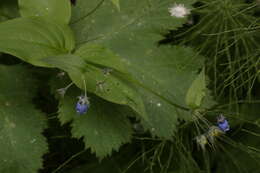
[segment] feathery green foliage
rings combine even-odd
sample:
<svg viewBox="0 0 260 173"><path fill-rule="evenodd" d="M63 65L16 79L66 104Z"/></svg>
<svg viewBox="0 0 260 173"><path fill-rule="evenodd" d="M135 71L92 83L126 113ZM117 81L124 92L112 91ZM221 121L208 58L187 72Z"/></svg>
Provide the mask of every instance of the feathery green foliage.
<svg viewBox="0 0 260 173"><path fill-rule="evenodd" d="M215 96L219 99L225 95L229 95L229 101L235 100L236 102L246 95L249 99L258 74L259 64L259 19L252 15L252 10L258 6L257 2L247 4L243 1L225 0L206 0L201 2L201 5L194 9L194 13L200 16L200 21L182 33L173 36L174 42L178 42L182 44L193 46L203 55L207 57L206 61L207 65L207 73L211 75L212 81L212 87Z"/></svg>

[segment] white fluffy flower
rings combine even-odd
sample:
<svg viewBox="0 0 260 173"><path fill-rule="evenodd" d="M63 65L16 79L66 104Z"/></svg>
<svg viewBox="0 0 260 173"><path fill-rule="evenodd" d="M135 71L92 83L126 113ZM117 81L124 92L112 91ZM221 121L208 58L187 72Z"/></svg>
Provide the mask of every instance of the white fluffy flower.
<svg viewBox="0 0 260 173"><path fill-rule="evenodd" d="M190 14L190 10L185 7L184 4L175 4L170 8L169 9L170 15L173 16L178 17L176 18L181 18L185 17L185 16Z"/></svg>

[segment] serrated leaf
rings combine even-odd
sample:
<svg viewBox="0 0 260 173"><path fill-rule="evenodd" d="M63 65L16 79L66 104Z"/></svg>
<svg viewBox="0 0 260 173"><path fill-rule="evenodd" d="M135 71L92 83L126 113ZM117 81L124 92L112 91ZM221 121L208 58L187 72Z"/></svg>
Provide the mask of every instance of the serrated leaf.
<svg viewBox="0 0 260 173"><path fill-rule="evenodd" d="M132 30L128 30L128 34L119 34L111 40L107 40L103 41L103 44L119 55L124 58L130 72L142 85L138 84L141 88L139 93L143 95L145 106L149 119L143 124L151 130L154 135L171 139L178 124L178 119L189 121L193 119L188 107L186 105L185 100L186 94L191 84L196 77L198 70L203 67L203 58L190 48L187 48L179 46L157 46L156 43L160 36L158 34L141 31Z"/></svg>
<svg viewBox="0 0 260 173"><path fill-rule="evenodd" d="M203 58L190 48L187 48L179 46L156 46L154 39L158 36L156 35L144 33L142 35L133 31L128 31L132 36L130 41L127 35L119 35L111 42L104 42L108 47L115 52L117 52L120 56L125 58L126 63L132 75L141 83L139 92L144 100L149 120L143 122L150 130L153 134L170 139L176 129L179 119L191 121L192 117L189 110L186 106L185 99L186 94L191 84L196 77L198 70L202 68L203 62ZM127 50L123 48L127 46Z"/></svg>
<svg viewBox="0 0 260 173"><path fill-rule="evenodd" d="M27 62L37 66L48 66L38 59L50 56L69 53L74 47L74 38L72 33L70 29L67 25L52 21L42 17L31 17L27 18L19 18L0 23L0 52L2 52L13 55Z"/></svg>
<svg viewBox="0 0 260 173"><path fill-rule="evenodd" d="M56 20L59 22L67 24L69 23L71 15L71 5L69 0L19 0L19 4L20 12L22 17L39 16L45 16L52 20Z"/></svg>
<svg viewBox="0 0 260 173"><path fill-rule="evenodd" d="M69 121L72 121L72 133L73 137L79 138L84 137L84 141L86 148L91 148L92 152L96 153L97 157L102 158L108 155L110 155L113 150L118 150L121 145L130 141L131 136L132 132L131 126L128 120L120 110L121 106L107 102L93 95L90 96L90 107L88 111L85 115L78 115L75 109L75 105L77 101L77 97L81 94L79 91L71 90L60 103L59 114L59 118L63 124Z"/></svg>
<svg viewBox="0 0 260 173"><path fill-rule="evenodd" d="M132 36L130 40L126 34L117 35L112 42L108 41L103 43L109 48L125 59L128 68L132 76L133 76L138 80L137 84L140 89L139 93L141 94L145 104L145 109L148 115L148 121L143 121L146 127L150 129L151 132L157 136L163 137L171 139L178 124L178 119L190 121L192 118L189 109L186 105L185 100L186 94L190 86L197 75L198 70L202 68L204 58L190 48L187 48L179 46L157 46L155 41L159 36L156 34L148 33L139 31L139 32L129 30L129 34Z"/></svg>
<svg viewBox="0 0 260 173"><path fill-rule="evenodd" d="M206 95L206 84L205 71L203 67L203 70L198 75L192 83L190 87L187 92L186 97L186 103L190 108L195 109L200 107L202 103L202 101Z"/></svg>
<svg viewBox="0 0 260 173"><path fill-rule="evenodd" d="M145 101L145 107L148 113L148 121L143 121L144 126L149 128L152 133L158 136L170 139L173 136L178 124L178 119L186 120L190 120L193 118L185 104L185 98L187 90L196 76L196 72L202 65L202 57L196 54L193 50L189 48L165 46L163 47L148 49L142 60L138 59L138 55L134 61L133 55L128 58L131 71L133 75L138 78L138 79L145 88L139 90Z"/></svg>
<svg viewBox="0 0 260 173"><path fill-rule="evenodd" d="M185 23L188 18L178 18L170 16L169 9L175 3L170 0L163 1L159 0L144 0L144 1L130 0L120 1L120 12L114 10L112 2L103 1L100 3L92 1L79 1L78 6L73 9L72 27L76 35L78 46L84 42L93 43L97 43L108 48L124 59L127 66L131 73L136 79L130 80L133 84L137 85L144 101L146 110L148 114L148 120L142 120L143 124L155 135L171 139L178 124L178 119L187 120L191 120L192 117L185 103L185 98L187 90L196 76L196 72L202 67L202 58L189 48L177 47L157 47L156 43L162 38L161 33L170 29L175 29ZM195 1L189 0L177 3L183 3L187 8L191 8L191 4ZM85 14L79 7L86 9Z"/></svg>
<svg viewBox="0 0 260 173"><path fill-rule="evenodd" d="M114 8L114 4L110 1L77 0L77 6L73 8L72 13L72 20L71 24L72 28L75 33L77 42L81 44L85 42L100 40L101 41L107 40L111 40L119 34L123 34L128 35L128 39L130 39L131 35L127 30L144 30L148 32L156 32L160 33L169 29L175 29L181 25L186 22L187 18L175 18L170 15L169 8L175 3L171 0L141 0L126 0L120 1L120 12ZM194 0L187 0L180 3L184 4L187 8L191 8L191 4L194 3Z"/></svg>
<svg viewBox="0 0 260 173"><path fill-rule="evenodd" d="M42 113L36 109L32 102L35 92L34 81L30 72L21 66L6 66L0 65L0 91L1 89L0 98L0 168L0 172L9 173L34 173L42 167L42 156L47 150L47 144L42 134L43 130L46 126L46 122Z"/></svg>
<svg viewBox="0 0 260 173"><path fill-rule="evenodd" d="M130 72L139 82L141 87L139 92L143 98L149 119L148 121L144 121L143 123L154 135L170 139L174 133L178 124L178 119L190 121L192 120L192 116L185 102L185 96L191 84L196 77L198 70L203 67L203 58L190 48L187 48L179 46L157 46L155 40L158 35L134 30L123 34L118 35L113 40L109 40L103 43L112 50L125 59L127 65ZM130 37L131 35L131 39L127 39Z"/></svg>
<svg viewBox="0 0 260 173"><path fill-rule="evenodd" d="M87 91L94 93L99 96L107 100L115 103L129 106L138 113L146 120L146 114L142 99L141 99L140 95L136 92L135 88L121 78L117 76L117 72L112 72L109 74L104 74L103 69L95 66L91 64L88 64L88 61L84 61L86 57L81 57L74 55L64 55L54 57L44 58L43 61L50 64L51 66L55 66L62 69L62 70L67 71L70 77L75 84L84 91L85 87L84 81L85 79Z"/></svg>

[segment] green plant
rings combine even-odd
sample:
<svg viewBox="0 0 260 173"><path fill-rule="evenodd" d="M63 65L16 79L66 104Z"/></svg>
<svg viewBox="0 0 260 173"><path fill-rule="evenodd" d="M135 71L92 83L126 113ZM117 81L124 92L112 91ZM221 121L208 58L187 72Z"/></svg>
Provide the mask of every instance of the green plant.
<svg viewBox="0 0 260 173"><path fill-rule="evenodd" d="M259 52L254 51L257 47L257 19L251 14L246 14L248 7L242 2L234 5L231 0L219 1L202 1L197 8L192 7L196 0L123 0L78 0L74 7L69 0L19 0L18 4L3 2L3 8L8 3L8 10L0 14L0 57L0 115L1 119L0 144L0 172L12 173L35 172L105 172L109 171L114 172L212 172L222 170L218 163L225 162L230 156L232 164L223 171L241 170L237 160L252 160L258 163L259 159L259 139L254 136L259 135L259 120L254 116L257 111L257 95L251 98L256 79L259 74ZM179 30L186 23L191 12L202 16L199 23L178 35L174 42L179 44L174 46L158 44L169 30ZM233 128L239 131L226 134L227 128L214 126L216 116L223 111ZM232 106L233 96L238 100L244 93L243 89L247 87L247 96L253 100L254 104L236 104L236 114ZM255 140L251 145L237 143L236 134L245 133L245 137ZM224 92L226 85L236 88L231 90L227 110ZM208 22L212 17L217 18L216 26L219 30L208 32L212 26ZM242 150L245 156L233 159L233 154ZM20 17L11 13L19 8ZM242 79L249 76L249 80L239 85ZM227 20L221 21L223 15L228 15ZM254 165L250 165L245 170L254 169ZM224 69L223 76L216 75ZM60 160L55 159L54 154L58 154ZM247 29L237 30L245 25ZM234 16L230 14L232 10L236 12ZM221 67L219 63L229 63ZM224 86L219 81L225 79ZM246 10L238 12L242 7ZM208 88L212 88L214 92L210 92ZM209 60L214 57L214 62ZM194 145L201 147L196 149ZM180 38L181 42L175 41Z"/></svg>
<svg viewBox="0 0 260 173"><path fill-rule="evenodd" d="M176 42L180 38L179 43L195 47L201 54L207 57L207 74L211 75L212 83L212 88L215 96L219 99L228 94L230 102L240 100L244 98L250 99L252 93L252 89L259 74L259 18L253 15L254 9L259 6L256 2L247 4L243 1L221 0L217 0L209 1L205 0L194 10L194 14L201 16L199 22L185 31L178 34L172 39Z"/></svg>

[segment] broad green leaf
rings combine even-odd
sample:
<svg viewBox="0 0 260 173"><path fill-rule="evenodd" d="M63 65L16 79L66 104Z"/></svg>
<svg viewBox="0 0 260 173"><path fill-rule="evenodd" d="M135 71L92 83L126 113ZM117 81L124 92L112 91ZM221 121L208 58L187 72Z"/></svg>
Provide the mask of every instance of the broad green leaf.
<svg viewBox="0 0 260 173"><path fill-rule="evenodd" d="M71 14L71 5L69 0L19 0L19 4L20 12L22 17L39 16L47 16L47 18L56 20L62 23L68 24L70 20Z"/></svg>
<svg viewBox="0 0 260 173"><path fill-rule="evenodd" d="M111 68L111 70L116 70L123 73L126 73L126 67L123 59L110 50L103 46L98 44L85 44L82 46L77 50L76 50L75 54L83 58L86 62L103 67Z"/></svg>
<svg viewBox="0 0 260 173"><path fill-rule="evenodd" d="M139 93L143 96L142 97L145 103L145 109L147 112L149 121L145 121L145 126L149 128L155 135L170 139L176 129L178 123L178 119L190 121L193 119L188 107L186 107L185 97L190 86L197 76L197 71L203 67L204 58L190 48L187 48L179 46L157 46L154 38L159 38L159 36L155 34L132 31L130 30L131 39L128 38L128 35L122 34L114 38L113 42L108 41L103 43L114 52L116 52L119 56L123 57L131 74L136 78L138 82L133 81L140 87Z"/></svg>
<svg viewBox="0 0 260 173"><path fill-rule="evenodd" d="M128 39L128 35L118 35L112 42L108 41L103 43L104 44L123 58L130 72L136 79L136 80L131 81L138 86L140 95L141 94L145 104L145 109L148 115L148 120L142 121L145 127L149 128L152 133L158 136L170 139L176 129L178 123L178 119L187 120L191 121L193 119L188 108L186 106L185 100L186 94L190 86L197 76L197 71L203 67L203 57L200 56L190 48L175 46L176 47L168 46L156 46L154 39L160 37L156 35L144 33L143 34L133 31L128 32L132 35L131 39Z"/></svg>
<svg viewBox="0 0 260 173"><path fill-rule="evenodd" d="M63 70L72 74L77 75L81 77L84 72L87 71L87 65L83 59L75 55L71 54L65 54L67 55L62 55L47 57L40 60L44 63L50 64L48 65L59 68Z"/></svg>
<svg viewBox="0 0 260 173"><path fill-rule="evenodd" d="M107 100L115 103L129 106L138 113L146 120L146 115L144 106L142 100L139 95L136 91L135 88L121 78L117 72L113 72L106 74L103 72L104 68L99 68L91 64L87 63L89 61L85 61L85 57L81 57L74 55L63 55L59 56L44 58L42 61L56 67L60 68L68 73L72 80L77 86L83 90L85 89L84 82L85 79L86 87L87 91L95 94Z"/></svg>
<svg viewBox="0 0 260 173"><path fill-rule="evenodd" d="M0 23L0 52L2 52L13 55L27 62L37 66L48 66L38 59L46 57L60 54L64 54L68 53L72 51L74 47L74 38L72 33L70 29L67 25L52 21L42 17L31 17L27 18L19 18Z"/></svg>
<svg viewBox="0 0 260 173"><path fill-rule="evenodd" d="M77 101L77 97L81 94L79 91L74 88L73 90L71 89L66 95L64 99L60 101L59 118L63 124L67 122L72 120L71 127L72 125L72 136L78 138L84 137L84 141L86 148L91 148L92 152L96 153L97 157L102 158L108 155L110 155L113 150L118 150L121 145L130 141L131 136L132 132L131 126L129 121L121 110L122 106L110 103L103 100L93 95L90 95L90 107L88 111L85 115L78 115L75 109L75 105Z"/></svg>
<svg viewBox="0 0 260 173"><path fill-rule="evenodd" d="M176 129L179 120L193 121L193 117L188 108L185 101L186 94L190 86L195 79L199 70L203 67L204 58L200 56L194 51L192 49L178 46L173 47L169 46L158 46L156 42L161 39L159 34L138 30L126 28L124 29L128 31L126 35L123 31L110 40L96 40L95 42L101 43L123 58L124 58L130 72L137 80L139 82L133 82L138 85L140 89L139 93L143 95L143 99L145 103L145 109L150 119L144 124L156 135L170 139Z"/></svg>
<svg viewBox="0 0 260 173"><path fill-rule="evenodd" d="M138 60L138 55L135 60L133 54L129 60L129 67L131 70L133 76L137 77L143 87L140 91L145 101L145 107L148 113L148 121L143 122L150 130L155 135L167 138L171 138L177 128L178 123L178 119L191 121L192 117L185 103L185 96L191 84L196 77L196 72L202 65L202 57L198 55L189 48L165 46L163 47L148 49L145 55L142 56L143 60Z"/></svg>
<svg viewBox="0 0 260 173"><path fill-rule="evenodd" d="M141 0L126 0L120 1L120 11L118 11L112 1L104 1L82 0L78 0L76 6L72 10L72 17L71 26L75 33L77 42L79 44L95 40L111 40L119 34L124 34L128 35L128 39L131 39L131 35L127 30L144 30L147 32L158 32L168 31L168 29L175 29L181 25L186 22L187 18L178 18L170 16L169 8L173 6L174 2L171 0ZM194 3L194 0L187 0L180 3L184 4L187 8L191 8L191 4Z"/></svg>
<svg viewBox="0 0 260 173"><path fill-rule="evenodd" d="M42 113L36 109L32 102L35 93L35 82L32 77L30 72L21 66L6 66L0 65L0 91L1 89L0 98L0 144L0 172L7 173L35 173L38 169L42 168L42 156L47 150L47 144L42 134L43 131L46 126L46 122Z"/></svg>
<svg viewBox="0 0 260 173"><path fill-rule="evenodd" d="M114 5L116 6L119 11L120 11L120 0L111 0Z"/></svg>
<svg viewBox="0 0 260 173"><path fill-rule="evenodd" d="M89 44L93 43L102 45L114 52L122 58L135 79L131 79L131 82L137 86L140 94L141 94L145 104L145 109L148 114L148 120L142 120L143 124L155 135L171 139L178 124L178 119L187 120L192 120L192 116L185 103L185 97L189 87L196 77L196 73L202 66L203 59L192 50L188 48L178 47L159 47L155 44L163 37L160 34L171 29L175 29L185 23L188 17L178 18L171 16L169 10L174 4L172 0L146 0L142 1L132 0L128 0L120 1L120 11L116 10L114 4L110 1L103 1L99 2L79 0L77 5L73 10L71 26L76 35L77 45L82 45L85 41ZM183 3L190 10L193 0L188 0L175 3ZM84 7L85 11L80 8Z"/></svg>
<svg viewBox="0 0 260 173"><path fill-rule="evenodd" d="M206 95L206 83L205 72L204 67L203 69L193 82L188 90L187 94L186 95L186 103L190 108L195 109L200 107L201 105L202 101Z"/></svg>

